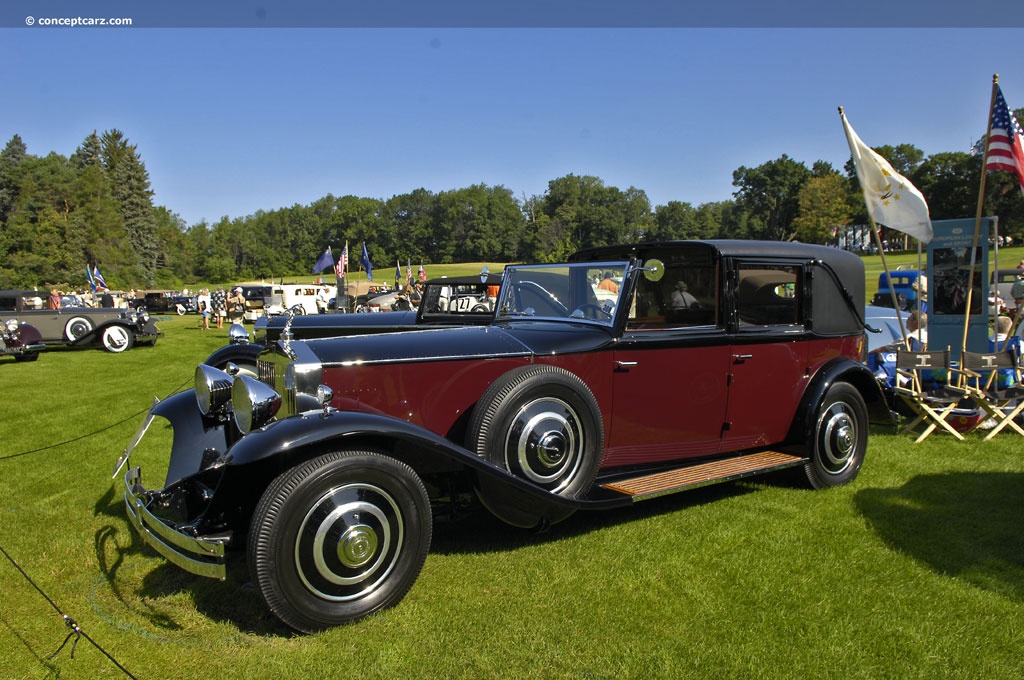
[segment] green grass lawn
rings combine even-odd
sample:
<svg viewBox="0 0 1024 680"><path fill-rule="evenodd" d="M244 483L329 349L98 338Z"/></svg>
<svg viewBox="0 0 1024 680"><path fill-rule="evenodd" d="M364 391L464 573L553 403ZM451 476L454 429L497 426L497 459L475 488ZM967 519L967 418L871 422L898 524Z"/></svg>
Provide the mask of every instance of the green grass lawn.
<svg viewBox="0 0 1024 680"><path fill-rule="evenodd" d="M784 477L718 486L640 504L628 511L578 514L542 535L503 526L482 510L436 524L433 545L420 579L399 607L315 636L295 636L266 611L238 559L224 584L188 575L141 547L126 522L112 468L151 400L191 384L195 364L226 342L226 330L200 333L195 315L161 320L163 335L157 345L114 356L97 349L47 351L33 364L0 357L0 392L4 395L0 434L0 544L43 591L101 647L138 678L972 678L1017 678L1024 675L1024 442L1008 432L987 443L974 434L961 443L939 434L919 445L889 430L873 432L862 474L850 486L814 493ZM85 639L51 657L69 632L59 615L10 562L0 556L0 676L12 678L115 678L125 674Z"/></svg>

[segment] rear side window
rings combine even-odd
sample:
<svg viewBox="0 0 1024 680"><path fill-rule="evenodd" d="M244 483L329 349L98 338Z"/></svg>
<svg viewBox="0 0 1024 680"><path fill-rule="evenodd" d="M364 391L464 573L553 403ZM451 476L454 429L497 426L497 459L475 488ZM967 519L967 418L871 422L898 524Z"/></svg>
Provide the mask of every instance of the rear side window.
<svg viewBox="0 0 1024 680"><path fill-rule="evenodd" d="M734 294L738 322L741 327L748 326L791 325L802 324L803 292L801 268L797 266L783 265L758 265L740 265Z"/></svg>

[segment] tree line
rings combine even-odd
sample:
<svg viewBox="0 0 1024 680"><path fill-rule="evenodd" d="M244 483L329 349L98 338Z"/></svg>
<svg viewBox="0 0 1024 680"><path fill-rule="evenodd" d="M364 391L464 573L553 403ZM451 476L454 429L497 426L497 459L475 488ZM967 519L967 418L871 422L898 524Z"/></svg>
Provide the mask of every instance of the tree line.
<svg viewBox="0 0 1024 680"><path fill-rule="evenodd" d="M834 244L844 226L868 223L867 215L851 160L840 170L821 160L808 165L785 155L752 168L740 167L733 172L733 199L694 205L680 200L653 207L643 189L608 186L598 177L571 174L551 180L544 195L516 196L507 187L480 184L436 193L422 189L386 198L328 195L312 203L189 225L171 207L154 205L149 176L138 150L120 130L92 131L71 155L32 156L19 136L15 134L0 153L0 288L85 286L85 266L98 266L111 286L122 288L176 288L195 281L218 283L309 274L311 265L330 244L336 259L347 242L353 270L364 242L374 267L383 271L397 262L429 265L463 262L560 261L581 247L670 239L743 238ZM983 164L984 139L970 152L942 152L927 156L913 145L881 146L874 149L923 192L934 220L975 216ZM1024 194L1010 173L994 173L986 180L985 215L998 215L1000 233L1024 241ZM902 241L899 234L887 233L889 241Z"/></svg>

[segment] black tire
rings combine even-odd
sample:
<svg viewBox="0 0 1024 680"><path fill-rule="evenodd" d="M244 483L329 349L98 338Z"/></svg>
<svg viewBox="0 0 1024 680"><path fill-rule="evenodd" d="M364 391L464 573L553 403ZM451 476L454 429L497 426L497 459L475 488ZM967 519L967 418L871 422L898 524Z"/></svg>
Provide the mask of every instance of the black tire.
<svg viewBox="0 0 1024 680"><path fill-rule="evenodd" d="M104 328L101 334L101 342L104 349L109 352L114 353L120 353L126 351L132 347L134 343L134 335L128 328L118 325L112 325Z"/></svg>
<svg viewBox="0 0 1024 680"><path fill-rule="evenodd" d="M287 625L301 632L312 633L358 619L398 603L413 585L425 561L431 540L432 522L430 503L421 480L407 464L375 451L355 450L329 453L282 473L265 491L255 511L248 541L248 564L268 608Z"/></svg>
<svg viewBox="0 0 1024 680"><path fill-rule="evenodd" d="M87 317L73 317L65 325L64 335L68 342L74 342L85 336L93 330L93 324Z"/></svg>
<svg viewBox="0 0 1024 680"><path fill-rule="evenodd" d="M480 399L470 419L467 432L467 448L496 465L553 493L569 498L577 498L589 492L600 466L603 447L603 424L596 400L587 386L578 376L557 367L541 365L522 367L509 372L493 383ZM534 508L523 504L528 500L516 494L514 499L503 492L501 484L482 476L477 492L485 506L503 521L516 526L532 527L543 521L552 523L568 516L572 511L560 508L556 511L539 499Z"/></svg>
<svg viewBox="0 0 1024 680"><path fill-rule="evenodd" d="M846 383L838 382L828 389L817 414L811 439L808 443L809 462L805 466L805 474L811 487L817 490L846 484L856 478L864 460L868 437L868 421L866 405L862 396L855 388Z"/></svg>

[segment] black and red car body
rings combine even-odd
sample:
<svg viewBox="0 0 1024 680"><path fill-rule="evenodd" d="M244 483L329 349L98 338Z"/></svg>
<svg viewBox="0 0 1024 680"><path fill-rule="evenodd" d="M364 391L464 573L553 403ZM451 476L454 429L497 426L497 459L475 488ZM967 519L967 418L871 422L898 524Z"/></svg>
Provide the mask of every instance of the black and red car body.
<svg viewBox="0 0 1024 680"><path fill-rule="evenodd" d="M310 632L354 620L400 601L418 576L429 547L433 515L471 497L509 524L533 528L564 520L577 509L624 508L642 499L793 467L816 489L855 480L864 459L870 422L891 417L877 383L862 361L864 354L864 267L858 257L835 249L801 244L745 241L693 241L616 246L580 251L567 264L510 266L505 272L493 318L489 323L420 328L386 333L294 340L287 329L258 356L256 376L200 365L195 388L154 405L117 467L133 459L123 479L127 514L147 544L192 574L225 578L225 549L245 548L250 571L267 606L290 627ZM168 420L173 431L167 478L159 491L144 487L135 451L154 419Z"/></svg>

